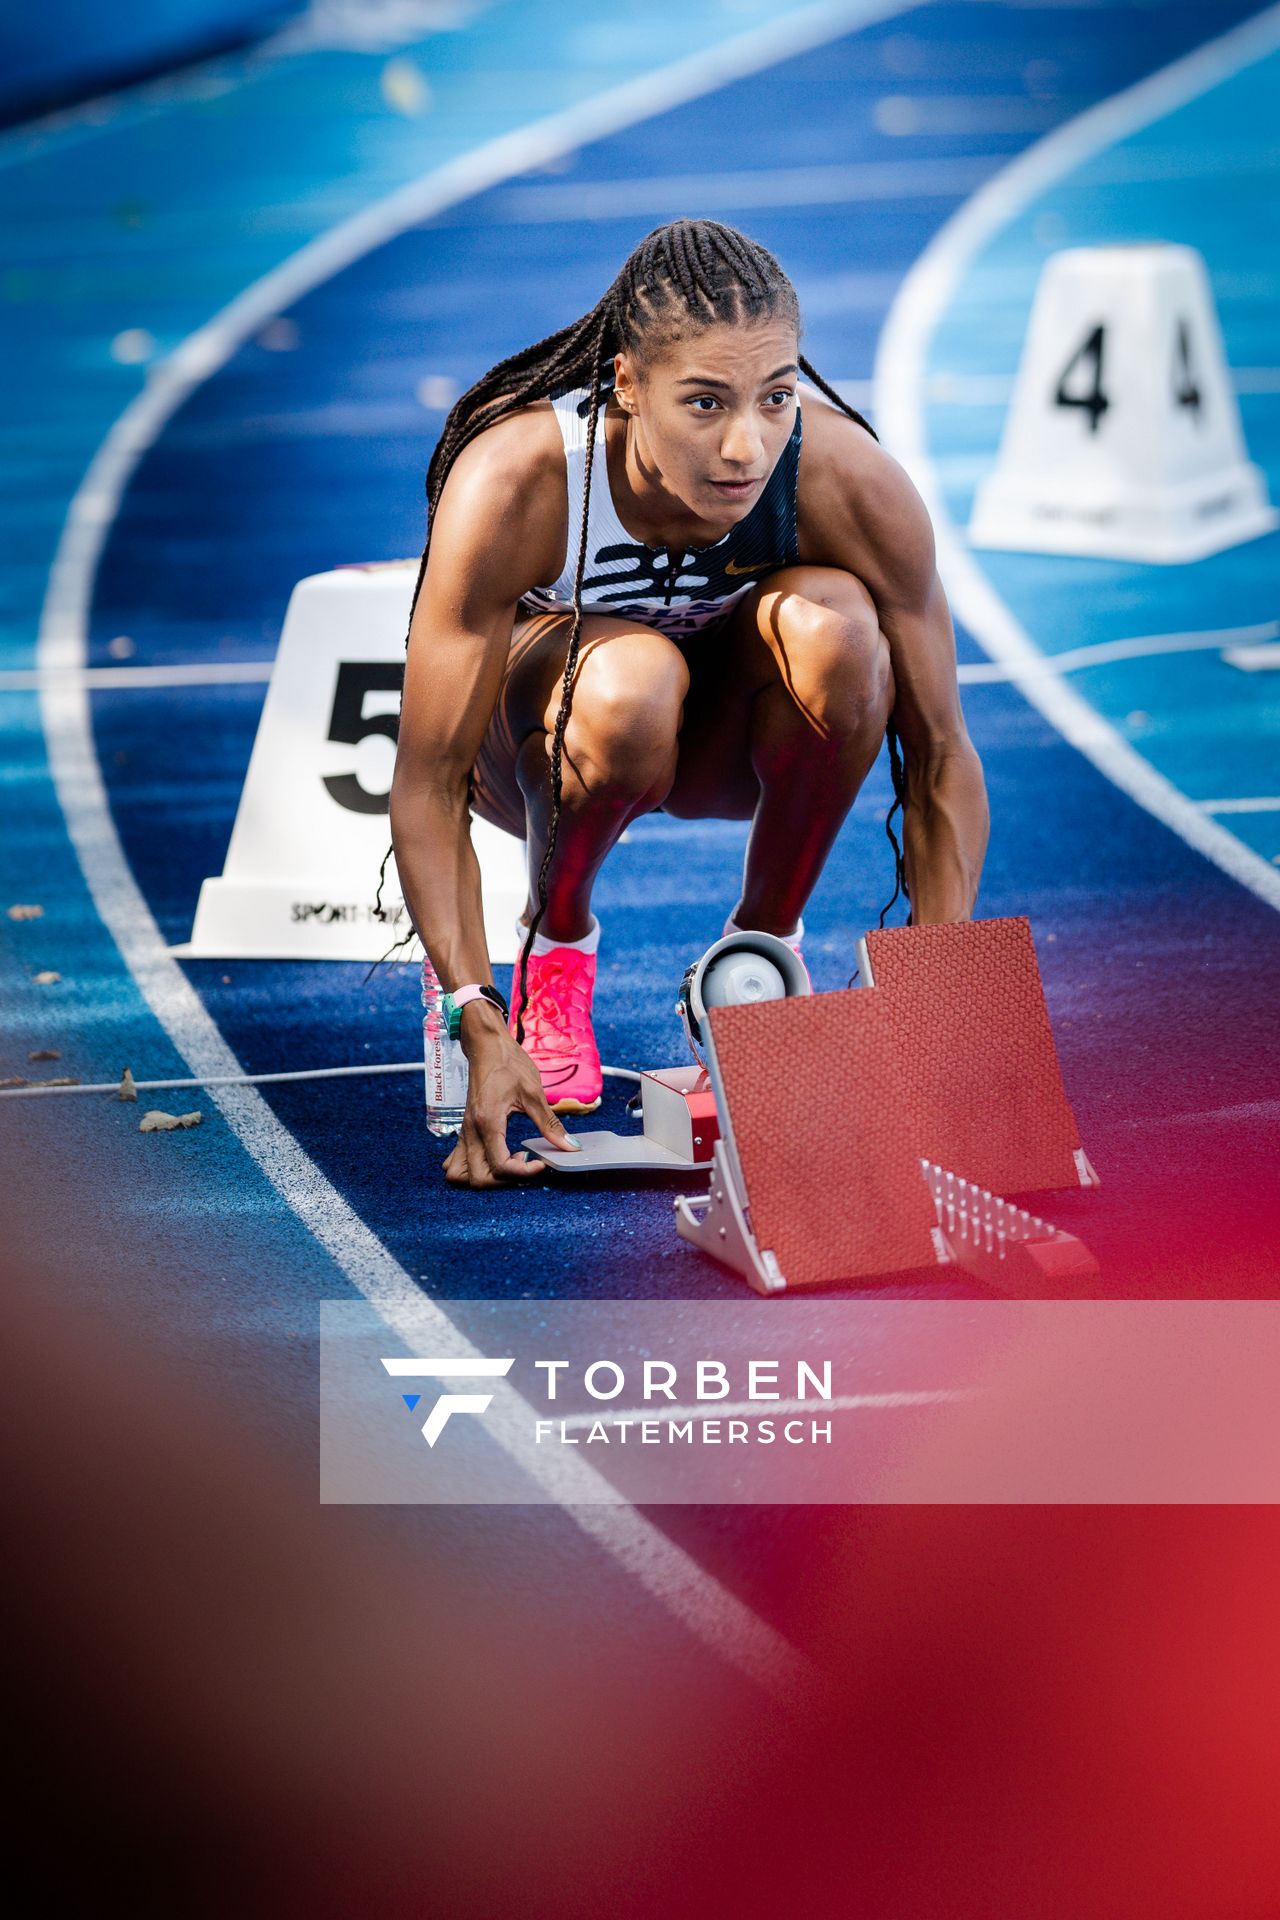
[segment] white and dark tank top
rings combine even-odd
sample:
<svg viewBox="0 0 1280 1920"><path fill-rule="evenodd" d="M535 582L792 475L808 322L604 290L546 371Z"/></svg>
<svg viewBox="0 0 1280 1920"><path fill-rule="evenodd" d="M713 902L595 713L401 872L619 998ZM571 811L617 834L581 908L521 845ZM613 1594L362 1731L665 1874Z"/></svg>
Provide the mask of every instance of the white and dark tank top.
<svg viewBox="0 0 1280 1920"><path fill-rule="evenodd" d="M606 395L602 394L597 420L583 585L584 609L634 620L678 639L714 624L768 573L798 562L797 486L801 436L800 404L798 395L793 429L762 493L749 514L718 541L707 547L650 547L631 536L620 523L609 484L604 432ZM564 568L555 582L526 592L522 603L542 611L572 607L581 514L589 392L583 388L552 398L564 445L567 471L570 534Z"/></svg>

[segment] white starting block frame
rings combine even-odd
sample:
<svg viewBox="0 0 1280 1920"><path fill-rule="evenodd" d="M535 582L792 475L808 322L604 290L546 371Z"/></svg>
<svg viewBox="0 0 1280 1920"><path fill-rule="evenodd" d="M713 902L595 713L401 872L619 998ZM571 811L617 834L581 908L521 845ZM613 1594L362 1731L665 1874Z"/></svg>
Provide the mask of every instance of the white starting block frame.
<svg viewBox="0 0 1280 1920"><path fill-rule="evenodd" d="M608 1130L575 1133L575 1149L557 1149L540 1136L521 1141L522 1147L556 1171L567 1174L692 1172L709 1169L719 1132L715 1094L706 1069L699 1065L648 1070L639 1075L642 1116L642 1132L622 1135Z"/></svg>
<svg viewBox="0 0 1280 1920"><path fill-rule="evenodd" d="M341 568L301 580L292 593L222 874L206 878L201 889L191 940L172 951L190 957L375 961L410 928L394 860L388 863L381 918L374 912L379 868L390 841L389 796L404 672L405 642L418 563L409 562ZM481 869L489 956L502 963L516 958L515 921L526 902L525 843L473 816L472 838Z"/></svg>
<svg viewBox="0 0 1280 1920"><path fill-rule="evenodd" d="M1037 1291L1041 1283L1066 1282L1073 1290L1099 1278L1099 1269L1091 1253L1076 1237L923 1158L919 1166L935 1207L936 1225L930 1230L934 1257L939 1265L955 1264L984 1283L1013 1294ZM769 1296L786 1290L788 1282L774 1251L757 1245L741 1180L717 1143L708 1192L674 1198L677 1234L704 1254L732 1268L759 1294Z"/></svg>
<svg viewBox="0 0 1280 1920"><path fill-rule="evenodd" d="M1201 254L1186 245L1156 244L1067 248L1049 258L1040 276L995 470L978 489L968 531L970 546L1170 564L1190 562L1265 534L1280 525L1262 470L1249 461L1207 272Z"/></svg>

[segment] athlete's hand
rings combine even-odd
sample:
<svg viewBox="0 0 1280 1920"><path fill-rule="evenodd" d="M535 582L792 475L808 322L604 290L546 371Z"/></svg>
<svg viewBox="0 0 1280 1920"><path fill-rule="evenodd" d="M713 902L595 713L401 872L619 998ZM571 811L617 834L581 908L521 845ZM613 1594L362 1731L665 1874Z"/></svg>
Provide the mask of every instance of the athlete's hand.
<svg viewBox="0 0 1280 1920"><path fill-rule="evenodd" d="M507 1119L512 1112L523 1112L552 1147L574 1150L576 1144L547 1103L539 1071L528 1053L512 1039L496 1010L478 1017L469 1033L467 1016L475 1002L464 1008L462 1040L469 1064L468 1100L458 1140L443 1164L446 1181L453 1185L488 1190L545 1173L546 1163L525 1152L510 1154L506 1139Z"/></svg>

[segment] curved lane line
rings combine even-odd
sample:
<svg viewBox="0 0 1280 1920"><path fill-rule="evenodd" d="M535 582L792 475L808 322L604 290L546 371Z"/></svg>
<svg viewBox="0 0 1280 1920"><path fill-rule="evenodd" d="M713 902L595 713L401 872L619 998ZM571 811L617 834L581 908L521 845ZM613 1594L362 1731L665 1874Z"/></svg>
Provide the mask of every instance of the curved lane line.
<svg viewBox="0 0 1280 1920"><path fill-rule="evenodd" d="M1268 642L1280 635L1280 621L1274 620L1239 628L1139 636L1089 644L1042 657L1037 670L1042 676L1062 675L1092 667L1128 661L1187 653L1213 651L1227 654L1231 649ZM1014 671L996 662L960 664L957 674L962 684L1008 682L1015 673L1030 673L1033 669L1022 664Z"/></svg>
<svg viewBox="0 0 1280 1920"><path fill-rule="evenodd" d="M232 1078L244 1070L200 998L173 958L130 869L114 825L93 738L88 693L82 681L93 589L105 542L132 473L178 407L271 316L400 232L462 198L869 23L906 10L919 0L847 0L809 7L583 102L428 173L308 244L236 298L165 360L109 431L70 505L50 574L37 644L41 713L52 779L94 905L154 1014L199 1079ZM771 1693L792 1700L805 1694L814 1670L800 1653L647 1518L623 1502L603 1476L584 1461L549 1462L537 1467L542 1485L586 1533L705 1645ZM252 1085L216 1087L211 1096L237 1136L291 1208L393 1331L433 1352L478 1357L440 1304L430 1300L319 1170ZM530 1411L517 1391L505 1383L494 1396L502 1411L496 1431Z"/></svg>
<svg viewBox="0 0 1280 1920"><path fill-rule="evenodd" d="M941 575L954 609L966 627L1035 708L1103 774L1197 851L1271 907L1280 910L1280 871L1205 814L1145 759L1056 672L1052 657L1039 650L978 565L950 515L927 446L924 399L928 352L933 334L962 276L980 249L1037 195L1098 151L1158 120L1280 47L1279 4L1081 115L1036 144L984 187L947 222L908 273L885 321L874 370L875 411L883 439L914 480L933 520Z"/></svg>

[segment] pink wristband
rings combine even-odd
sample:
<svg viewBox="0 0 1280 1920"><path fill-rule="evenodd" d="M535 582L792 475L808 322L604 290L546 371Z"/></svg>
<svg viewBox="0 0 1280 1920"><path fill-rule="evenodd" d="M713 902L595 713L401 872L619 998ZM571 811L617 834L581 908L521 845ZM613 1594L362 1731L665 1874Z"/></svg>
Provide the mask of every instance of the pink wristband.
<svg viewBox="0 0 1280 1920"><path fill-rule="evenodd" d="M451 1038L457 1038L460 1032L462 1008L472 1000L485 999L497 1007L505 1020L510 1016L505 1000L493 985L470 983L445 994L445 1007L448 1031Z"/></svg>
<svg viewBox="0 0 1280 1920"><path fill-rule="evenodd" d="M460 1008L469 1002L481 997L486 997L484 987L478 984L468 984L450 991L450 997L456 1006Z"/></svg>

